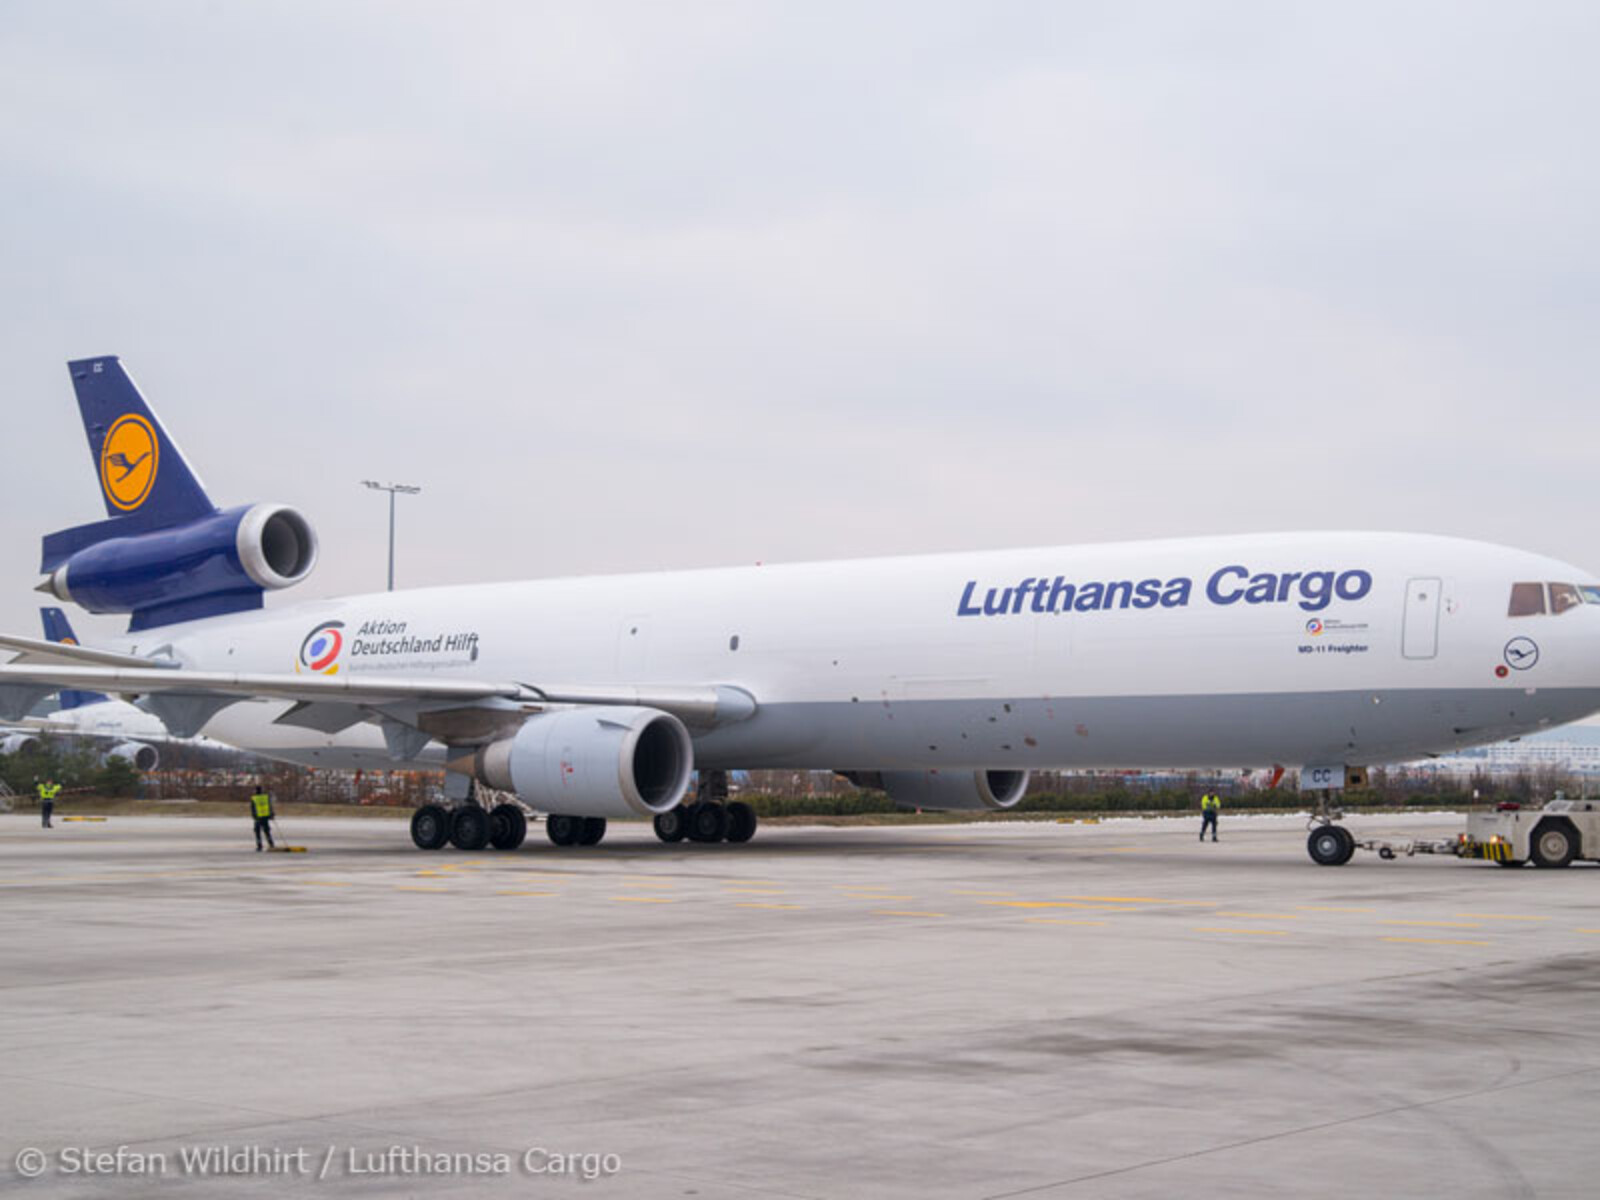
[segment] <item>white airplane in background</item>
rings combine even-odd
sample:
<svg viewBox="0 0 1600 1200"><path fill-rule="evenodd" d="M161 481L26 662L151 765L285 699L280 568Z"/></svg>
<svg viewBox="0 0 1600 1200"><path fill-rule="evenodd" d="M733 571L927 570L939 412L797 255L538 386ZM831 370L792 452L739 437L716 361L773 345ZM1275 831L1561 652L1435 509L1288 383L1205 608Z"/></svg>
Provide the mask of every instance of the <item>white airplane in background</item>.
<svg viewBox="0 0 1600 1200"><path fill-rule="evenodd" d="M131 613L129 632L102 649L63 647L15 636L0 642L23 653L0 671L0 708L16 710L63 686L131 694L181 735L198 731L262 753L320 748L322 765L358 764L381 743L392 762L447 763L452 794L465 802L473 782L511 793L548 816L547 831L557 844L598 842L608 817L652 817L663 840L747 840L756 826L748 805L718 803L717 777L734 768L834 769L922 809L1006 809L1022 798L1030 769L1290 765L1328 801L1350 771L1504 739L1600 711L1600 585L1589 572L1544 556L1461 539L1385 533L1272 534L428 588L262 609L264 591L301 582L316 562L316 536L302 514L277 504L217 510L114 356L69 364L109 519L45 537L41 588L96 613ZM526 835L520 806L420 808L411 827L418 846L513 847ZM1346 862L1355 840L1322 806L1307 846L1318 863ZM696 766L709 778L711 799L679 807Z"/></svg>
<svg viewBox="0 0 1600 1200"><path fill-rule="evenodd" d="M0 727L0 755L33 752L46 735L84 739L102 745L101 757L107 761L122 761L142 772L154 771L160 762L160 749L171 744L238 754L237 747L202 737L174 738L159 718L135 705L94 692L62 690L58 709L38 716L24 717L17 727ZM73 646L78 644L64 613L58 608L40 609L47 641Z"/></svg>

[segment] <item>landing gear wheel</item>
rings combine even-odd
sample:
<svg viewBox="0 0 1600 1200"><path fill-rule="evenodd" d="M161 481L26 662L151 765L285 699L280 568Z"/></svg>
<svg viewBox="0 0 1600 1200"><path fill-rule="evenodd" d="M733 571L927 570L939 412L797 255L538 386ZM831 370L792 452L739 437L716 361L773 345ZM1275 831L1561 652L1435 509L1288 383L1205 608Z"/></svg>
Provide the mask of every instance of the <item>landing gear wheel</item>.
<svg viewBox="0 0 1600 1200"><path fill-rule="evenodd" d="M680 804L672 809L656 815L653 820L654 831L659 840L665 843L676 843L682 841L687 834L686 807Z"/></svg>
<svg viewBox="0 0 1600 1200"><path fill-rule="evenodd" d="M700 843L714 843L723 841L728 832L729 817L725 805L708 802L697 802L689 808L687 821L689 838Z"/></svg>
<svg viewBox="0 0 1600 1200"><path fill-rule="evenodd" d="M578 844L584 846L593 846L599 844L604 838L607 827L607 822L605 818L595 817L582 818L582 824L578 838Z"/></svg>
<svg viewBox="0 0 1600 1200"><path fill-rule="evenodd" d="M411 820L411 835L415 844L419 849L432 851L441 849L450 839L451 819L449 811L441 805L429 803L422 806L415 811Z"/></svg>
<svg viewBox="0 0 1600 1200"><path fill-rule="evenodd" d="M1352 857L1355 849L1355 838L1345 827L1334 824L1326 824L1314 828L1309 835L1307 844L1308 852L1313 861L1320 865L1329 866L1343 865Z"/></svg>
<svg viewBox="0 0 1600 1200"><path fill-rule="evenodd" d="M1564 821L1549 821L1538 826L1533 832L1530 845L1530 856L1535 865L1542 868L1560 868L1568 866L1577 855L1577 841L1572 827Z"/></svg>
<svg viewBox="0 0 1600 1200"><path fill-rule="evenodd" d="M514 850L521 846L526 837L527 829L526 813L517 805L503 802L490 810L490 843L496 850Z"/></svg>
<svg viewBox="0 0 1600 1200"><path fill-rule="evenodd" d="M468 804L454 810L451 819L450 841L459 849L466 851L482 850L488 843L490 835L490 825L489 814L477 804Z"/></svg>
<svg viewBox="0 0 1600 1200"><path fill-rule="evenodd" d="M750 804L740 801L735 801L727 805L728 825L726 840L731 843L746 843L755 835L758 823L758 816Z"/></svg>
<svg viewBox="0 0 1600 1200"><path fill-rule="evenodd" d="M580 817L552 814L546 817L545 827L547 836L552 844L563 847L577 844L582 833L584 819Z"/></svg>

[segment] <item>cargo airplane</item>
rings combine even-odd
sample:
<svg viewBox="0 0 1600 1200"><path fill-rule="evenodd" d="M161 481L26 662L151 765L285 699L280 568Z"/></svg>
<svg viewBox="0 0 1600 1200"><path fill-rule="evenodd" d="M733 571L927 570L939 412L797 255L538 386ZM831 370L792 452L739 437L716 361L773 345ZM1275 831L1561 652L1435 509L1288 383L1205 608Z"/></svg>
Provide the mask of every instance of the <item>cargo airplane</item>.
<svg viewBox="0 0 1600 1200"><path fill-rule="evenodd" d="M920 809L1006 810L1020 801L1032 768L1221 767L1270 762L1300 768L1301 786L1321 796L1307 849L1323 865L1346 862L1355 844L1330 801L1351 772L1516 736L1600 711L1600 584L1585 570L1538 554L1461 539L1390 533L1310 532L1074 546L416 589L264 609L263 593L301 583L317 560L317 536L301 512L272 503L218 510L115 356L69 363L108 518L44 538L41 589L94 613L128 613L128 631L106 647L68 647L16 636L0 640L20 655L0 670L0 711L19 712L61 687L133 696L179 736L200 732L253 751L323 765L419 762L444 767L452 803L419 808L411 827L418 846L516 847L527 834L522 805L478 803L478 787L510 794L547 816L547 834L558 846L598 842L609 818L650 818L662 840L746 841L755 815L717 785L734 768L832 769ZM697 767L704 799L681 804Z"/></svg>

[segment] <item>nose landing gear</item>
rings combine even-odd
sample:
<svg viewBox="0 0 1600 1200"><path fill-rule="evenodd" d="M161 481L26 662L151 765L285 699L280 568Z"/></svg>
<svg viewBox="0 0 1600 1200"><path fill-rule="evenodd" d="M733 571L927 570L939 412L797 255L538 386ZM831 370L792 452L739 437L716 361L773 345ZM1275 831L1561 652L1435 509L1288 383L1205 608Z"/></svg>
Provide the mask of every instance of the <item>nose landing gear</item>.
<svg viewBox="0 0 1600 1200"><path fill-rule="evenodd" d="M1343 818L1343 812L1333 802L1332 789L1324 789L1319 792L1317 808L1311 818L1307 844L1308 854L1316 864L1326 866L1339 866L1348 862L1355 852L1356 842L1354 835L1345 827L1336 823Z"/></svg>

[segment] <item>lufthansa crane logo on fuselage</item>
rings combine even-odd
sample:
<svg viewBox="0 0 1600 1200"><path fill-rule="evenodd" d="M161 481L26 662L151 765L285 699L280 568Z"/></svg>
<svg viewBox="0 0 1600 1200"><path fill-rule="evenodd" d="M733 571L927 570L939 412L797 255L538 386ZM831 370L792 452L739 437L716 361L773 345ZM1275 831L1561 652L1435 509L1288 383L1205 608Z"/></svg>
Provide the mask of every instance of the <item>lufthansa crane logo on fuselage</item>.
<svg viewBox="0 0 1600 1200"><path fill-rule="evenodd" d="M1524 636L1512 638L1505 646L1503 655L1506 665L1515 670L1526 670L1531 668L1539 661L1539 648L1533 640Z"/></svg>
<svg viewBox="0 0 1600 1200"><path fill-rule="evenodd" d="M146 418L133 414L127 414L117 419L106 434L100 454L100 474L103 490L110 503L121 511L136 510L149 495L157 476L159 461L159 443L153 427Z"/></svg>
<svg viewBox="0 0 1600 1200"><path fill-rule="evenodd" d="M328 621L316 627L303 640L295 666L296 673L310 672L330 675L337 674L339 667L339 658L344 646L343 621Z"/></svg>

